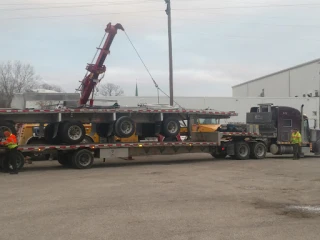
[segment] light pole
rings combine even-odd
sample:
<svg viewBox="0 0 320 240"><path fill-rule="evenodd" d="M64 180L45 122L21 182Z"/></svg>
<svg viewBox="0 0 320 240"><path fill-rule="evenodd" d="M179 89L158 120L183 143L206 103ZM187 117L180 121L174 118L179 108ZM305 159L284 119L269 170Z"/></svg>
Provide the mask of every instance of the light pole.
<svg viewBox="0 0 320 240"><path fill-rule="evenodd" d="M171 26L171 4L170 0L165 0L165 1L167 5L166 13L168 17L168 31L169 49L169 80L170 98L170 105L173 106L173 71L172 54L172 43Z"/></svg>

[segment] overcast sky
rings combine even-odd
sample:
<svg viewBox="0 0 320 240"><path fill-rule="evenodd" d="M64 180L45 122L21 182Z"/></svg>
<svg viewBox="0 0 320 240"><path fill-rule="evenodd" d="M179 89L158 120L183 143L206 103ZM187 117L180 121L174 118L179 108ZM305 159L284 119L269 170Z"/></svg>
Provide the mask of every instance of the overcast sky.
<svg viewBox="0 0 320 240"><path fill-rule="evenodd" d="M320 34L320 2L315 0L267 0L227 0L223 1L211 0L172 0L172 21L174 72L174 94L178 96L232 96L231 86L291 66L319 58ZM104 28L108 22L121 23L141 55L154 78L165 92L169 93L167 23L167 17L164 11L166 7L164 0L55 0L0 0L0 23L1 31L0 44L1 48L0 61L17 60L32 64L44 81L59 85L69 92L74 92L85 73L86 64L91 61L104 33ZM149 76L123 32L119 31L111 47L111 52L106 61L107 71L102 83L112 83L120 85L128 97L134 95L137 80L140 96L155 96L157 92Z"/></svg>

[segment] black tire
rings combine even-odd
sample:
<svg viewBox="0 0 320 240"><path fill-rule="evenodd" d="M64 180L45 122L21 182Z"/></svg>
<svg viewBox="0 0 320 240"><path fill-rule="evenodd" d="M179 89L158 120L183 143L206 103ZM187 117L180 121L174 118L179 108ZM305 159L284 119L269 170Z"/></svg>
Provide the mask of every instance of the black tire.
<svg viewBox="0 0 320 240"><path fill-rule="evenodd" d="M59 134L54 138L53 139L55 127L55 123L49 123L44 129L44 137L46 142L50 144L56 144L60 143Z"/></svg>
<svg viewBox="0 0 320 240"><path fill-rule="evenodd" d="M57 157L57 161L62 165L67 167L71 167L72 166L72 162L71 157L72 157L72 153L62 153L58 152Z"/></svg>
<svg viewBox="0 0 320 240"><path fill-rule="evenodd" d="M236 142L235 147L235 158L238 160L244 160L249 159L250 155L250 148L249 144L243 141L241 142Z"/></svg>
<svg viewBox="0 0 320 240"><path fill-rule="evenodd" d="M66 121L59 124L61 124L59 127L59 136L64 143L69 144L77 144L81 142L82 142L86 135L85 128L81 122L75 121Z"/></svg>
<svg viewBox="0 0 320 240"><path fill-rule="evenodd" d="M250 157L254 159L264 159L266 157L267 149L266 145L262 142L256 142L252 144Z"/></svg>
<svg viewBox="0 0 320 240"><path fill-rule="evenodd" d="M24 157L22 153L18 151L17 151L13 153L10 154L12 154L11 157L15 157L16 159L17 170L19 170L23 168L25 161L24 162ZM10 164L9 163L9 168L12 169L12 165Z"/></svg>
<svg viewBox="0 0 320 240"><path fill-rule="evenodd" d="M180 132L180 123L178 119L174 118L168 118L164 120L162 124L162 134L166 137L176 137Z"/></svg>
<svg viewBox="0 0 320 240"><path fill-rule="evenodd" d="M89 150L85 149L81 149L83 150L79 150L73 153L72 158L72 165L74 168L81 169L87 169L92 167L94 160L93 154Z"/></svg>
<svg viewBox="0 0 320 240"><path fill-rule="evenodd" d="M108 132L109 124L107 123L98 123L96 126L96 131L99 136L99 137L103 137L105 138L109 136L107 136Z"/></svg>
<svg viewBox="0 0 320 240"><path fill-rule="evenodd" d="M94 143L93 139L89 136L86 135L82 141L81 144L90 144Z"/></svg>
<svg viewBox="0 0 320 240"><path fill-rule="evenodd" d="M6 131L8 131L15 135L17 134L15 126L12 122L6 121L1 121L0 124L0 131L2 134Z"/></svg>
<svg viewBox="0 0 320 240"><path fill-rule="evenodd" d="M132 136L135 132L135 130L136 130L134 121L129 117L127 116L122 116L116 120L114 129L115 133L116 136L122 138L127 138Z"/></svg>

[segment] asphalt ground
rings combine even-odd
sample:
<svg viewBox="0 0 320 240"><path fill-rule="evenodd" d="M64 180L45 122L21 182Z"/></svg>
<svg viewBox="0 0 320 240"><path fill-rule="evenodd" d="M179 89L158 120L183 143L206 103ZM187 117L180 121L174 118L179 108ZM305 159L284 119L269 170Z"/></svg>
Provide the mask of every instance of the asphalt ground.
<svg viewBox="0 0 320 240"><path fill-rule="evenodd" d="M88 239L118 239L143 240L164 239L187 240L214 239L275 239L279 240L290 239L320 239L320 159L310 157L299 160L291 160L291 158L269 158L262 160L215 160L208 154L186 154L178 156L163 156L141 157L133 161L113 160L107 163L96 163L92 169L84 170L69 169L61 166L57 161L35 162L26 166L18 175L0 174L1 185L0 190L0 239L20 240L55 239L73 239L77 240Z"/></svg>

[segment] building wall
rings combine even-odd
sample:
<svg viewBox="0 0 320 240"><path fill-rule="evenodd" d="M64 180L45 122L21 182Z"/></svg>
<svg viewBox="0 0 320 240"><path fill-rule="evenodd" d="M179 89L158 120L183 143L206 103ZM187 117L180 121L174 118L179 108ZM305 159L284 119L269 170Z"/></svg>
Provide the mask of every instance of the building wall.
<svg viewBox="0 0 320 240"><path fill-rule="evenodd" d="M273 75L264 77L258 80L250 81L242 85L237 86L233 87L233 97L258 97L264 88L265 97L293 97L297 96L300 97L311 92L314 96L316 90L320 90L320 64L317 62L315 62L285 71L277 73Z"/></svg>

